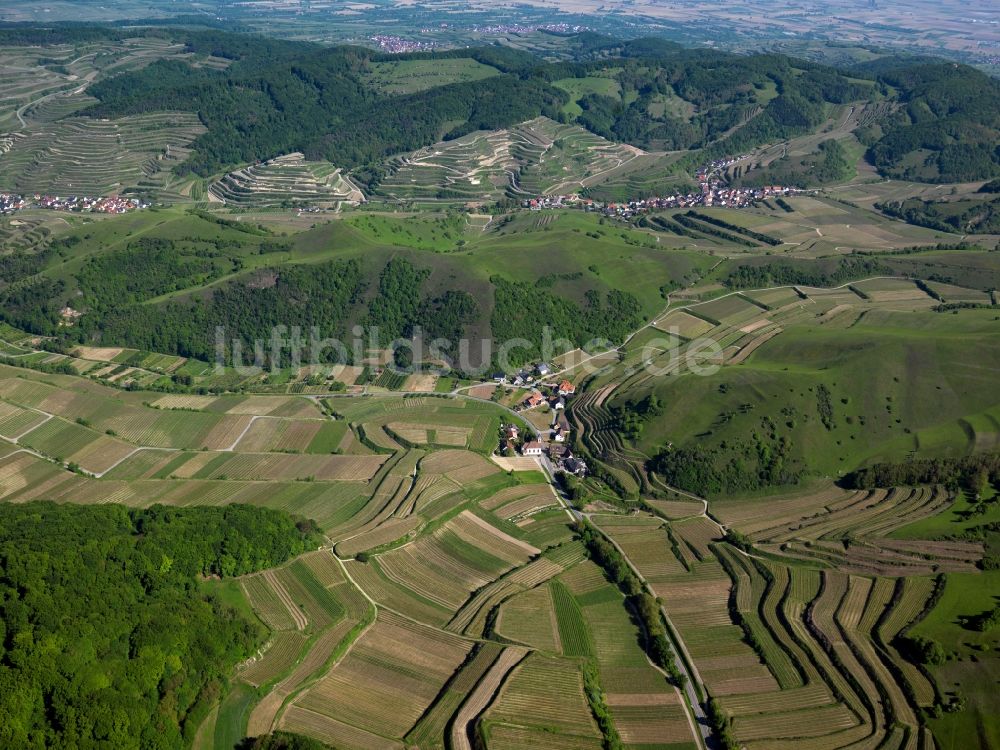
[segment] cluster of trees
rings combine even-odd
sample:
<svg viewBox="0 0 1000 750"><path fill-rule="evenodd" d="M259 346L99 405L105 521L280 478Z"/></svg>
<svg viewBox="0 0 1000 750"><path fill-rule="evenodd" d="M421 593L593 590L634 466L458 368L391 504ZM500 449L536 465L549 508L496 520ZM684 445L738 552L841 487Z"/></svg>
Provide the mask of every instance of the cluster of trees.
<svg viewBox="0 0 1000 750"><path fill-rule="evenodd" d="M681 236L699 239L700 235L687 227L664 216L641 216L638 222L639 226L645 228L651 228L655 231L666 231ZM689 220L688 223L694 223Z"/></svg>
<svg viewBox="0 0 1000 750"><path fill-rule="evenodd" d="M637 401L630 400L623 403L616 403L611 406L611 412L614 419L614 429L630 440L636 440L641 434L646 422L662 415L664 410L663 402L654 392Z"/></svg>
<svg viewBox="0 0 1000 750"><path fill-rule="evenodd" d="M655 472L671 485L705 497L751 492L769 487L791 485L798 483L800 473L794 466L791 456L791 444L787 437L762 434L755 431L745 439L728 441L723 445L709 446L695 444L690 447L664 447L648 463L648 469Z"/></svg>
<svg viewBox="0 0 1000 750"><path fill-rule="evenodd" d="M598 667L594 660L588 660L583 663L582 669L585 694L592 714L601 732L603 739L603 750L624 750L625 747L618 732L610 709L606 704L600 682L600 675ZM477 738L481 736L483 729L483 722L476 722ZM486 741L482 740L477 743L476 748L483 748L487 746Z"/></svg>
<svg viewBox="0 0 1000 750"><path fill-rule="evenodd" d="M690 217L695 218L702 222L710 224L741 234L745 235L765 244L772 246L783 244L781 239L737 225L731 223L713 216L690 210L685 214Z"/></svg>
<svg viewBox="0 0 1000 750"><path fill-rule="evenodd" d="M317 543L314 527L278 511L246 506L130 510L120 506L83 506L31 503L0 505L0 717L0 744L4 747L95 747L172 749L189 745L201 720L224 693L231 668L252 653L263 637L262 626L216 598L197 579L204 574L235 575L275 565Z"/></svg>
<svg viewBox="0 0 1000 750"><path fill-rule="evenodd" d="M1000 453L979 453L957 458L938 458L916 459L903 463L879 463L855 471L844 476L841 481L842 486L851 489L862 489L885 488L897 486L940 485L956 490L964 486L977 492L986 478L993 483L1000 482Z"/></svg>
<svg viewBox="0 0 1000 750"><path fill-rule="evenodd" d="M511 364L518 365L537 359L541 354L544 326L550 326L553 338L568 341L574 346L582 346L597 339L610 342L621 341L641 324L641 306L637 298L630 293L617 290L608 291L603 297L595 290L587 291L583 307L574 302L525 282L515 282L495 275L491 280L494 287L495 302L491 320L491 328L494 340L499 344L519 338L529 342L529 347L521 347L511 352Z"/></svg>
<svg viewBox="0 0 1000 750"><path fill-rule="evenodd" d="M947 655L940 643L933 639L922 636L905 636L896 640L895 644L909 660L919 665L932 666L939 666L945 663Z"/></svg>
<svg viewBox="0 0 1000 750"><path fill-rule="evenodd" d="M967 617L964 620L963 625L974 631L981 632L988 632L1000 627L1000 604L989 610L983 612L979 614Z"/></svg>
<svg viewBox="0 0 1000 750"><path fill-rule="evenodd" d="M927 201L916 198L911 198L903 201L892 201L874 204L876 208L886 214L912 224L928 227L939 231L969 234L1000 234L1000 198L989 200Z"/></svg>
<svg viewBox="0 0 1000 750"><path fill-rule="evenodd" d="M693 230L702 234L716 237L723 240L748 247L757 247L757 244L748 238L728 232L723 231L713 226L694 220L690 214L694 212L690 212L684 215L678 214L673 215L673 221L689 230L688 236L699 236L695 234L689 232ZM664 224L664 228L671 228Z"/></svg>
<svg viewBox="0 0 1000 750"><path fill-rule="evenodd" d="M771 261L765 259L740 264L721 280L726 286L733 289L749 289L782 285L800 285L816 287L824 287L841 285L850 281L878 275L893 275L893 268L876 259L868 257L848 257L824 262L779 260Z"/></svg>
<svg viewBox="0 0 1000 750"><path fill-rule="evenodd" d="M713 735L717 738L725 750L738 750L741 746L733 733L732 726L732 720L715 697L709 697L707 704L707 711L708 719L713 731Z"/></svg>
<svg viewBox="0 0 1000 750"><path fill-rule="evenodd" d="M603 568L610 580L617 584L626 596L630 606L643 625L646 635L646 647L650 657L655 663L667 672L675 685L683 686L686 678L677 666L670 645L658 601L646 591L645 587L616 547L586 521L579 521L576 530L587 549L590 558Z"/></svg>

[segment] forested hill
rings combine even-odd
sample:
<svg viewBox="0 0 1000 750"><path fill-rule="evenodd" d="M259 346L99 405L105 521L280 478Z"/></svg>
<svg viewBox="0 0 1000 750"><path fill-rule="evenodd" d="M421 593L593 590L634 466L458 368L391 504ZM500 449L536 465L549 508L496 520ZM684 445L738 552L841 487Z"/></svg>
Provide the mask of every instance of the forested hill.
<svg viewBox="0 0 1000 750"><path fill-rule="evenodd" d="M264 634L263 626L206 593L196 578L205 575L235 575L273 566L319 543L312 524L271 509L246 506L129 509L119 506L82 506L31 503L0 506L0 748L160 748L174 750L190 745L197 726L225 689L226 678L236 664L255 652Z"/></svg>
<svg viewBox="0 0 1000 750"><path fill-rule="evenodd" d="M1000 82L979 71L964 66L931 59L920 59L909 63L883 61L858 68L863 75L876 75L883 85L898 90L899 106L889 118L858 133L859 138L870 147L869 158L886 176L921 181L971 181L990 178L1000 173Z"/></svg>
<svg viewBox="0 0 1000 750"><path fill-rule="evenodd" d="M579 124L604 137L653 150L694 149L691 164L814 131L830 117L832 104L880 102L882 115L865 122L859 134L882 173L925 181L973 180L1000 175L1000 83L968 67L921 58L879 60L848 72L775 54L742 56L713 50L687 49L654 38L619 42L581 37L576 61L552 63L500 46L388 57L363 48L318 46L222 32L173 29L158 31L186 44L189 51L233 60L226 70L199 68L177 60L165 61L97 83L88 91L100 101L88 113L104 118L167 109L197 112L209 130L194 143L195 153L181 168L203 175L296 150L350 168L379 165L385 158L475 130L501 128L541 115ZM388 93L371 84L371 71L390 60L394 63L409 60L464 60L495 69L497 75L433 86L410 93Z"/></svg>
<svg viewBox="0 0 1000 750"><path fill-rule="evenodd" d="M556 116L566 94L530 74L506 74L474 82L449 84L406 96L386 97L364 83L363 74L377 56L373 51L354 47L323 48L236 35L199 33L185 39L189 50L235 60L226 71L206 70L175 61L159 61L142 70L127 73L95 85L88 91L101 102L90 110L90 115L104 117L162 110L195 111L210 130L195 142L196 152L184 167L206 176L227 166L260 160L296 150L349 167L376 162L392 154L412 150L445 137L456 137L472 130L501 128L544 114ZM503 65L510 56L471 49L463 56Z"/></svg>

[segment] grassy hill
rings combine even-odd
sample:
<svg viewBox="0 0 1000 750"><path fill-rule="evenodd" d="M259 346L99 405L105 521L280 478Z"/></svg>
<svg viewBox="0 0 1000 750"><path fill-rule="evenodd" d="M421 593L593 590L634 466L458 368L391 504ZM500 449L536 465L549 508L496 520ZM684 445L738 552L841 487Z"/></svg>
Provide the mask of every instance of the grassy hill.
<svg viewBox="0 0 1000 750"><path fill-rule="evenodd" d="M390 340L418 325L454 341L464 335L491 340L501 330L539 344L544 324L579 346L591 338L633 328L656 315L665 302L662 291L699 277L711 263L705 255L661 245L644 232L601 226L595 217L579 214L513 217L486 231L468 224L463 214L449 219L356 215L285 237L252 225L174 209L131 215L73 231L61 240L60 254L48 256L37 274L5 289L6 319L36 332L212 359L214 325L225 325L234 337L267 337L271 325L317 325L328 335L344 336L354 323L379 323ZM391 324L370 318L371 303L384 293L390 259L402 262L392 273L414 269L407 287L392 292L390 304L403 304L407 312L393 311ZM494 289L501 283L511 293L551 313L516 323L524 309L496 303ZM627 308L584 322L586 314L596 315L614 293L630 301ZM71 329L60 326L60 310L67 304L87 311ZM470 305L444 316L440 304L454 304L458 293L471 297Z"/></svg>
<svg viewBox="0 0 1000 750"><path fill-rule="evenodd" d="M785 329L737 367L724 368L711 377L684 376L664 379L651 387L620 393L612 405L654 394L670 407L663 417L647 424L635 446L651 456L669 441L679 448L695 447L709 456L718 452L717 468L724 472L730 460L752 473L763 470L772 453L782 452L782 467L773 476L774 483L810 476L836 478L860 465L881 461L903 461L909 456L955 456L996 446L1000 440L1000 400L981 384L984 370L1000 365L1000 349L994 345L995 311L969 311L957 316L928 312L897 312L875 309L861 316L847 312L827 322L809 316ZM737 480L728 491L739 491Z"/></svg>

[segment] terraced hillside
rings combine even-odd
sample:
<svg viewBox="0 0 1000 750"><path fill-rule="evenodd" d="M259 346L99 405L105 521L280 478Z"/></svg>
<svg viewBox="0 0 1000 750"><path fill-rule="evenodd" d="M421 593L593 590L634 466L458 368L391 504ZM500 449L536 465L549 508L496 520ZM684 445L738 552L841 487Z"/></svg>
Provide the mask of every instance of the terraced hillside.
<svg viewBox="0 0 1000 750"><path fill-rule="evenodd" d="M379 193L395 199L488 201L506 196L523 197L574 192L585 186L598 183L606 173L632 161L643 153L638 149L608 141L576 125L562 125L544 116L507 129L487 132L479 131L453 141L441 142L390 162L391 174L379 185Z"/></svg>
<svg viewBox="0 0 1000 750"><path fill-rule="evenodd" d="M650 517L592 517L661 598L671 623L686 647L686 656L700 683L727 721L735 746L751 748L831 748L844 747L935 748L922 716L938 700L933 682L897 651L898 635L921 619L935 586L931 578L876 578L811 567L791 567L718 543L723 531L705 516L668 524Z"/></svg>
<svg viewBox="0 0 1000 750"><path fill-rule="evenodd" d="M196 116L188 113L158 113L125 117L115 120L98 120L72 117L35 125L28 130L11 134L12 148L0 156L0 186L9 191L46 194L79 195L123 194L165 171L185 157L185 149L204 129Z"/></svg>
<svg viewBox="0 0 1000 750"><path fill-rule="evenodd" d="M50 122L97 101L85 94L86 88L101 76L140 68L158 59L185 57L195 64L201 64L192 54L184 55L184 45L158 38L137 37L122 39L97 39L73 43L67 42L44 45L13 45L0 48L0 66L6 72L0 86L0 132L18 132L38 122Z"/></svg>
<svg viewBox="0 0 1000 750"><path fill-rule="evenodd" d="M229 173L208 188L209 200L240 207L290 206L300 204L319 206L330 206L345 202L357 203L365 200L362 192L335 166L326 162L308 162L301 153L294 153L272 159L259 165L252 165Z"/></svg>
<svg viewBox="0 0 1000 750"><path fill-rule="evenodd" d="M976 386L978 362L996 355L988 311L971 313L957 321L932 310L938 302L916 283L901 279L873 279L835 289L800 287L744 292L672 309L628 345L620 377L602 375L570 405L570 414L580 430L584 447L601 460L627 493L666 491L669 485L718 498L766 487L789 487L808 478L828 476L868 460L903 460L915 454L945 456L990 449L998 438L992 415L998 407L994 397ZM715 446L723 444L756 467L755 449L780 452L781 470L760 485L741 484L747 476L723 469L723 461L696 480L686 478L683 461L671 462L671 450L697 445L695 457L712 467ZM910 361L928 363L958 341L977 341L972 349L961 344L948 359L957 365L948 372L955 385L912 381L906 389L926 389L922 396L900 389L905 375L889 352L893 346L909 353ZM631 441L623 437L619 425L623 415L651 394L674 406L658 420L647 416ZM863 341L873 347L890 325L896 332L877 362L862 355L842 357L827 367L826 360L832 351L846 351ZM705 376L692 375L692 364L713 367ZM939 397L953 387L955 401ZM871 383L876 381L881 392L873 394Z"/></svg>

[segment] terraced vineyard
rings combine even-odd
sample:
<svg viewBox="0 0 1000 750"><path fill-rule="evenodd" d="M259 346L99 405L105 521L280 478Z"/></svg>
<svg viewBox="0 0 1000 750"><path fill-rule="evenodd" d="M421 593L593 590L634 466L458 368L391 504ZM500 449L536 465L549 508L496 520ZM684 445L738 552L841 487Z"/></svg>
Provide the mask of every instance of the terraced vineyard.
<svg viewBox="0 0 1000 750"><path fill-rule="evenodd" d="M452 141L435 144L390 163L391 175L382 181L378 193L395 199L416 200L496 200L505 196L524 197L571 192L600 181L605 173L631 161L642 153L637 149L612 143L577 126L563 125L542 117L505 130L472 133Z"/></svg>
<svg viewBox="0 0 1000 750"><path fill-rule="evenodd" d="M363 194L339 169L327 162L308 162L301 153L293 153L228 173L208 188L209 200L240 207L267 207L303 204L324 207L334 206L342 202L358 203L364 200Z"/></svg>
<svg viewBox="0 0 1000 750"><path fill-rule="evenodd" d="M31 123L54 121L94 101L83 93L87 86L99 76L141 67L155 60L180 56L185 52L183 46L164 39L145 37L129 39L46 45L43 56L39 55L40 48L36 46L8 46L0 50L0 63L6 73L0 87L0 132L15 132Z"/></svg>
<svg viewBox="0 0 1000 750"><path fill-rule="evenodd" d="M660 597L688 651L688 658L709 696L714 697L731 722L733 736L745 747L840 747L854 743L874 747L933 747L918 715L935 701L934 686L891 645L901 630L919 618L934 585L928 578L871 578L832 571L790 566L745 554L728 545L708 542L700 530L684 522L672 525L673 551L659 522L641 516L633 519L601 519L601 528L613 539Z"/></svg>
<svg viewBox="0 0 1000 750"><path fill-rule="evenodd" d="M802 343L826 332L845 346L858 328L893 321L897 333L918 342L941 322L923 283L889 278L856 282L834 290L796 286L746 291L673 307L624 347L619 362L586 382L568 409L588 461L599 465L598 478L585 481L580 504L658 597L693 677L724 722L733 748L941 747L935 735L956 700L933 666L915 661L910 632L934 632L924 624L949 582L975 587L990 547L979 536L945 535L950 524L973 525L965 492L939 485L848 491L816 476L802 492L786 488L779 496L710 496L707 502L654 472L645 447L689 431L700 441L725 428L735 414L747 413L742 430L725 432L727 443L752 430L787 431L803 418L802 402L780 397L782 388L795 393L795 375L783 380L789 370L814 373L805 393L816 394L818 382L839 390L810 396L820 406L829 398L834 415L814 426L847 443L849 428L860 420L870 441L877 428L861 406L877 397L862 390L844 391L844 373L826 375L820 343ZM903 431L893 455L903 462L919 455L967 455L989 449L996 429L988 399L968 411L986 410L974 417L953 414L961 428L942 427ZM666 438L622 435L621 411L654 392L668 405ZM694 369L684 354L707 340L715 345L708 362L722 368L704 380L685 375ZM878 395L878 408L894 417L893 426L914 418L912 395ZM605 500L608 488L630 497L633 516L610 515ZM705 402L736 387L725 412L704 420ZM539 623L518 630L523 639L551 644L553 636ZM918 411L920 420L942 420L942 400L930 398L939 410ZM684 382L701 386L687 394L653 388ZM787 408L761 416L752 410L775 399ZM741 548L723 542L727 530L739 533ZM859 383L901 382L883 374ZM645 431L665 429L654 420L645 419ZM793 365L795 352L809 351L804 361ZM531 604L544 609L546 600L535 594ZM983 342L983 356L992 356L992 343ZM874 456L886 461L886 450L875 447ZM955 299L973 295L951 288ZM814 465L822 455L805 454Z"/></svg>
<svg viewBox="0 0 1000 750"><path fill-rule="evenodd" d="M0 155L0 186L7 190L19 192L67 195L100 195L113 193L126 194L186 158L186 146L205 130L196 116L188 113L157 113L110 120L71 117L38 124L23 132L13 133L11 150Z"/></svg>

